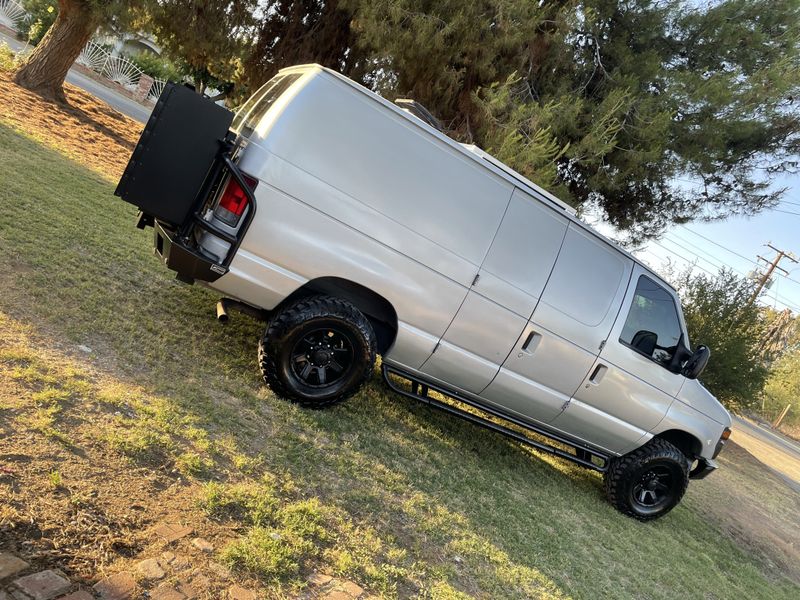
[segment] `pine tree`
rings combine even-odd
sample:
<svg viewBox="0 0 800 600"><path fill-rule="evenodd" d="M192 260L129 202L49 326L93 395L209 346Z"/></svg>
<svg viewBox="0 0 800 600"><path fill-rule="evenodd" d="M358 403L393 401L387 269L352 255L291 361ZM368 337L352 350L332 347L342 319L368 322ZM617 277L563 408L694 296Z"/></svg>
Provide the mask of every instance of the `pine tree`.
<svg viewBox="0 0 800 600"><path fill-rule="evenodd" d="M531 2L527 0L342 0L352 12L359 41L374 67L363 77L385 95L411 96L426 105L460 141L474 141L583 211L596 210L635 241L659 233L668 223L754 213L774 204L782 193L771 188L774 175L797 168L796 156L800 146L800 114L796 100L800 86L800 3L796 0L721 0L704 5L677 0L604 0Z"/></svg>
<svg viewBox="0 0 800 600"><path fill-rule="evenodd" d="M255 45L249 52L244 64L245 80L251 89L255 89L268 80L281 68L303 63L318 63L355 78L360 78L356 71L361 65L360 56L355 45L355 37L351 27L351 11L341 8L339 0L271 0L263 4L263 14L258 23Z"/></svg>
<svg viewBox="0 0 800 600"><path fill-rule="evenodd" d="M249 51L253 41L254 13L258 4L258 0L157 0L148 5L148 19L144 25L152 30L165 53L190 74L199 93L203 93L208 86L221 87L228 91L232 82L241 76L243 56Z"/></svg>

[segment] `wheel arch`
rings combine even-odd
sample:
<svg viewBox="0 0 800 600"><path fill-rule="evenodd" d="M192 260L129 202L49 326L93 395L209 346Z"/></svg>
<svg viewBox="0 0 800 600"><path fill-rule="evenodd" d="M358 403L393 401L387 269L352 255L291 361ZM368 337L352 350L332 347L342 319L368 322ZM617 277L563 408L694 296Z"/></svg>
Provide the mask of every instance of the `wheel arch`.
<svg viewBox="0 0 800 600"><path fill-rule="evenodd" d="M670 429L654 435L655 438L663 439L678 448L685 455L692 460L701 455L703 447L702 442L694 435L686 431L679 429Z"/></svg>
<svg viewBox="0 0 800 600"><path fill-rule="evenodd" d="M397 313L393 305L386 298L369 288L353 281L337 277L329 276L314 279L307 282L287 297L281 304L285 305L303 297L321 294L343 299L351 303L370 321L376 336L378 354L385 354L394 343L398 330L398 320Z"/></svg>

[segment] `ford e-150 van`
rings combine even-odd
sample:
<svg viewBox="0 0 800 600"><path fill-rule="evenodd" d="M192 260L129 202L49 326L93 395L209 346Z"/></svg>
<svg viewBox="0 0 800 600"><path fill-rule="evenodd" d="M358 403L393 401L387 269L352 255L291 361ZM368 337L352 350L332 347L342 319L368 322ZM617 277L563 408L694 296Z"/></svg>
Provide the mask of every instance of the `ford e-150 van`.
<svg viewBox="0 0 800 600"><path fill-rule="evenodd" d="M308 407L322 408L355 394L372 372L379 353L386 382L398 392L602 473L608 498L621 512L644 521L664 515L680 501L691 478L702 478L716 468L714 460L730 434L731 416L697 379L710 357L707 347L691 348L677 293L659 275L581 222L567 205L478 148L457 143L439 131L430 115L413 103L393 104L341 75L315 64L283 69L234 114L181 86L170 84L158 102L117 189L117 195L141 208L139 227L154 226L156 255L185 282L201 282L220 293L219 318L226 319L230 309L244 310L268 320L257 355L265 381L277 395Z"/></svg>

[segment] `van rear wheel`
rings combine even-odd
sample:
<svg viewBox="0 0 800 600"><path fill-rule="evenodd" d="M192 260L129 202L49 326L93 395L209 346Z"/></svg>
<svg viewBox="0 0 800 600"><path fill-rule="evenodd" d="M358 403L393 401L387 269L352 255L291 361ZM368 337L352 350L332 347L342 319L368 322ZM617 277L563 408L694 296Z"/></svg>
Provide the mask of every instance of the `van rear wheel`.
<svg viewBox="0 0 800 600"><path fill-rule="evenodd" d="M626 455L612 460L608 470L604 476L604 486L607 497L611 504L621 512L641 521L653 520L666 514L680 502L688 486L689 462L685 455L675 446L663 439L653 438L648 443Z"/></svg>
<svg viewBox="0 0 800 600"><path fill-rule="evenodd" d="M283 308L273 316L259 345L259 363L264 380L277 395L308 408L323 408L343 400L357 392L371 375L376 357L376 338L370 322L355 306L343 300L327 296L315 296L301 299Z"/></svg>

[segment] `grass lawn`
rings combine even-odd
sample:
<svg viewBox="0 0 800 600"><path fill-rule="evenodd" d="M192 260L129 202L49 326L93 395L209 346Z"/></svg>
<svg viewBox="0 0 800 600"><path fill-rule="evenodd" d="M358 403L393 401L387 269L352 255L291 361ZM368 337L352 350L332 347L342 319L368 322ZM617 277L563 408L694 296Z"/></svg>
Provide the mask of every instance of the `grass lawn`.
<svg viewBox="0 0 800 600"><path fill-rule="evenodd" d="M306 574L317 571L352 579L376 596L435 598L798 598L800 588L785 576L785 566L756 546L740 543L715 514L712 483L693 483L683 504L662 520L644 525L616 513L603 498L599 476L389 393L376 375L365 391L344 404L322 412L303 411L274 397L261 383L254 353L263 325L237 314L224 329L213 320L216 296L201 287L178 284L151 254L151 232L134 229L135 209L113 197L114 178L92 170L0 121L0 466L12 464L14 454L28 454L30 461L14 484L0 478L0 550L10 523L18 536L25 519L46 517L52 529L67 527L72 510L90 504L117 516L128 546L83 560L92 550L77 544L52 560L89 578L91 569L119 569L146 547L145 531L169 508L216 541L218 559L267 597L290 597L304 589ZM797 500L770 480L752 492L776 511L797 509ZM132 503L146 508L132 518Z"/></svg>

